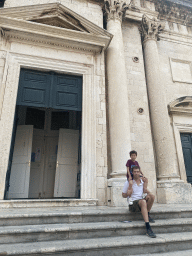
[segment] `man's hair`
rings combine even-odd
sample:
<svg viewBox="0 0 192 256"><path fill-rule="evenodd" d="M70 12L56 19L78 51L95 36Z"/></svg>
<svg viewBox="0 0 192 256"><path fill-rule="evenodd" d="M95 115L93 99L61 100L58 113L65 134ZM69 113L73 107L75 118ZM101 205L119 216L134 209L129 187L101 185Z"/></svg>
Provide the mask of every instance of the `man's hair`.
<svg viewBox="0 0 192 256"><path fill-rule="evenodd" d="M132 166L132 171L135 169L139 169L140 171L140 167L136 165L134 166Z"/></svg>
<svg viewBox="0 0 192 256"><path fill-rule="evenodd" d="M135 150L131 150L133 151L130 151L129 155L130 153L130 157L132 154L136 154L137 157L137 152Z"/></svg>

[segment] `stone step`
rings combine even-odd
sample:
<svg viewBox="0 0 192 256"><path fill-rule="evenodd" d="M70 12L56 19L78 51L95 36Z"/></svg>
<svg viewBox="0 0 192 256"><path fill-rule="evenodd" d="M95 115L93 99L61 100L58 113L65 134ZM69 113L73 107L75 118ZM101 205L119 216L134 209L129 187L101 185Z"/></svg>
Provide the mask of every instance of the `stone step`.
<svg viewBox="0 0 192 256"><path fill-rule="evenodd" d="M11 244L8 246L5 244L0 245L0 253L3 253L3 255L26 255L24 256L31 255L35 256L40 255L52 255L89 256L105 256L110 255L117 256L134 255L138 255L146 253L157 253L192 249L192 232L185 232L181 233L158 234L156 238L150 238L145 235L141 236L131 236L113 237L101 238L89 239L69 240L49 241L43 242L23 243L19 243Z"/></svg>
<svg viewBox="0 0 192 256"><path fill-rule="evenodd" d="M34 225L18 226L14 226L0 227L0 244L32 242L47 241L62 240L85 239L106 237L129 236L141 235L145 235L146 231L144 221L134 221L129 223L115 222L84 223L60 224ZM181 219L156 220L156 222L151 224L153 230L156 234L163 233L191 232L192 232L192 218L184 218Z"/></svg>
<svg viewBox="0 0 192 256"><path fill-rule="evenodd" d="M0 226L9 226L32 225L46 224L69 223L77 223L100 222L108 222L130 220L130 221L137 220L142 220L142 217L140 213L130 213L127 208L100 207L99 206L95 207L60 207L28 208L19 208L1 209L0 216ZM180 208L168 206L155 206L151 212L151 216L157 219L165 219L188 218L192 218L192 207L190 208L186 207Z"/></svg>
<svg viewBox="0 0 192 256"><path fill-rule="evenodd" d="M165 253L161 252L162 253L151 253L147 254L133 255L136 256L152 256L150 255L155 256L182 256L180 255L185 256L191 256L192 254L192 250L184 250L180 251L166 252Z"/></svg>
<svg viewBox="0 0 192 256"><path fill-rule="evenodd" d="M0 200L0 209L19 208L29 208L56 207L73 207L92 206L96 206L98 202L98 200L96 199L24 199L20 200Z"/></svg>

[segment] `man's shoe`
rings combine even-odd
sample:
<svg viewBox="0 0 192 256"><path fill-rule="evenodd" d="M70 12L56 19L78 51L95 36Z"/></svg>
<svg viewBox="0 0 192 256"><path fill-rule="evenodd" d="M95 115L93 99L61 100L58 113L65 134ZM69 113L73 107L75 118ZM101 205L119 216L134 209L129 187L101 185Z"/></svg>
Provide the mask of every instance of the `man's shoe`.
<svg viewBox="0 0 192 256"><path fill-rule="evenodd" d="M152 238L156 238L156 236L151 229L147 229L146 235Z"/></svg>
<svg viewBox="0 0 192 256"><path fill-rule="evenodd" d="M155 220L153 218L152 219L150 215L148 215L149 219L150 224L151 223L155 223Z"/></svg>

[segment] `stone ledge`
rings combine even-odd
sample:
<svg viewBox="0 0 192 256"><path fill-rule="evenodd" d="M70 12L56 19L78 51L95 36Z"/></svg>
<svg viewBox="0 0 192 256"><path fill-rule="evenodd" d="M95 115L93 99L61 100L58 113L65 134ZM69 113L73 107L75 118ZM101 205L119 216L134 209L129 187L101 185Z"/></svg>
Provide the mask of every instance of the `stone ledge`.
<svg viewBox="0 0 192 256"><path fill-rule="evenodd" d="M24 199L22 200L0 200L0 209L3 208L26 208L45 207L72 207L91 206L95 206L98 204L98 200L96 199L30 199Z"/></svg>

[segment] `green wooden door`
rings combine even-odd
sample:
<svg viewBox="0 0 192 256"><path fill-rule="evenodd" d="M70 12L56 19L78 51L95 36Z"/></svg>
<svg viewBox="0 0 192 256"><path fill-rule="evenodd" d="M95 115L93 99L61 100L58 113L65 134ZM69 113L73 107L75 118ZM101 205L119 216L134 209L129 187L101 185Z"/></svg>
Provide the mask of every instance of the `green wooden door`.
<svg viewBox="0 0 192 256"><path fill-rule="evenodd" d="M188 182L192 184L192 134L181 133L181 139L183 151L184 160L185 164L187 179Z"/></svg>
<svg viewBox="0 0 192 256"><path fill-rule="evenodd" d="M82 111L82 77L69 75L59 74L53 72L49 73L25 69L21 69L20 76L19 84L17 101L17 105L36 107L40 107L51 108L56 109L67 110Z"/></svg>
<svg viewBox="0 0 192 256"><path fill-rule="evenodd" d="M62 75L54 75L53 77L52 96L53 94L51 105L52 103L52 108L57 109L63 109L81 111L82 99L82 79L81 77Z"/></svg>
<svg viewBox="0 0 192 256"><path fill-rule="evenodd" d="M49 102L50 92L51 82L50 75L49 73L41 72L30 70L21 69L20 76L19 84L17 101L17 105L29 106L36 107L49 107Z"/></svg>

